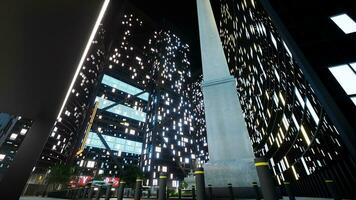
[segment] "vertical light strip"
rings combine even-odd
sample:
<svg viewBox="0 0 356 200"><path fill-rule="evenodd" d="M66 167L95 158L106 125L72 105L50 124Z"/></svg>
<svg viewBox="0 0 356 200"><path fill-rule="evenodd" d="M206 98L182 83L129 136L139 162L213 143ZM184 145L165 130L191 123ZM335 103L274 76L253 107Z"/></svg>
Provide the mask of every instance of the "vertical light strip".
<svg viewBox="0 0 356 200"><path fill-rule="evenodd" d="M93 40L95 36L103 17L104 17L106 11L109 4L110 0L105 0L102 6L98 17L95 23L94 27L92 31L89 39L86 46L79 63L77 67L76 71L72 80L69 88L66 95L62 105L59 113L57 117L57 119L59 119L61 115L66 104L72 89L73 89L74 83L75 83L78 76L81 68L89 50L91 46Z"/></svg>

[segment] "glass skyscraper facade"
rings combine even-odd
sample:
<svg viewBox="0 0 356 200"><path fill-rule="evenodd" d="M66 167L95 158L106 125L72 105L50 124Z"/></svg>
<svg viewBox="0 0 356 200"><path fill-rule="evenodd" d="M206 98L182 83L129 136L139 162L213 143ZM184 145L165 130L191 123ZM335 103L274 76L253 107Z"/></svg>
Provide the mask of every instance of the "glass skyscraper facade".
<svg viewBox="0 0 356 200"><path fill-rule="evenodd" d="M202 96L200 85L201 77L196 80L191 77L190 48L181 38L166 26L152 22L150 18L145 15L128 3L124 3L124 8L118 11L114 9L123 5L119 3L111 3L108 14L103 19L74 86L70 97L62 115L57 121L39 163L43 166L45 162L49 166L59 163L74 163L78 168L77 175L88 177L120 177L127 167L138 167L146 176L144 184L149 185L157 185L159 172L168 172L170 177L169 186L178 187L179 183L196 165L200 165L208 160L207 144ZM106 144L100 138L101 134Z"/></svg>
<svg viewBox="0 0 356 200"><path fill-rule="evenodd" d="M230 73L235 76L238 94L254 151L255 156L268 158L277 183L282 186L284 182L293 182L299 195L314 195L327 196L324 179L333 178L344 184L340 185L340 190L346 194L350 194L354 180L351 178L355 169L355 162L350 158L337 130L329 118L310 84L306 79L304 73L288 47L281 37L273 22L262 6L259 1L236 1L220 0L215 6L215 13L220 34L225 53L229 66Z"/></svg>

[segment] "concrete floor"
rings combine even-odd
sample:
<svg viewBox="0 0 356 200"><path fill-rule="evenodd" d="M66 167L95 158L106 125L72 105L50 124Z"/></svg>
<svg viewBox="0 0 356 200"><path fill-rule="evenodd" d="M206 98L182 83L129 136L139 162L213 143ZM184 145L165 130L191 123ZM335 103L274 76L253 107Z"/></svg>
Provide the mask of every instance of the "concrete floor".
<svg viewBox="0 0 356 200"><path fill-rule="evenodd" d="M66 199L51 198L35 197L29 197L25 196L27 197L20 197L20 200L68 200ZM298 197L295 199L300 200L332 200L328 198L316 198L302 197ZM124 200L133 200L133 198L124 198ZM284 197L283 200L289 200L289 198L288 197ZM111 198L111 200L118 200L115 198ZM102 200L104 200L104 198L99 199ZM243 199L237 199L240 200L245 200Z"/></svg>

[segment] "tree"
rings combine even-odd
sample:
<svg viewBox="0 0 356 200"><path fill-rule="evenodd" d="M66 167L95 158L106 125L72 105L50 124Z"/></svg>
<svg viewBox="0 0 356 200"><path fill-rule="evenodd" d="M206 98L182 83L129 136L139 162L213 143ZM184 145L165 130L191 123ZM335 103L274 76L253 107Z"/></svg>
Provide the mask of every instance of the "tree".
<svg viewBox="0 0 356 200"><path fill-rule="evenodd" d="M62 184L66 184L68 183L75 172L75 167L68 165L61 164L57 164L51 167L50 166L50 171L47 177L47 184L43 195L45 195L47 192L49 185L52 185L54 188L54 190L57 190L58 186L61 186Z"/></svg>
<svg viewBox="0 0 356 200"><path fill-rule="evenodd" d="M142 171L136 166L125 166L124 171L123 169L122 177L119 177L124 180L129 187L134 187L137 177L144 178L144 175Z"/></svg>

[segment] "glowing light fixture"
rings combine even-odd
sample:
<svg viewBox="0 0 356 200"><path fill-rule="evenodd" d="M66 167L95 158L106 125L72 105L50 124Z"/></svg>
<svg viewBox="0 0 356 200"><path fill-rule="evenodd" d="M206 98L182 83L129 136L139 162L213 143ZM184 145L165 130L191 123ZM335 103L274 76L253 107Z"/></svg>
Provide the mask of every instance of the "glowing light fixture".
<svg viewBox="0 0 356 200"><path fill-rule="evenodd" d="M75 83L85 59L90 48L93 40L95 36L103 17L104 17L106 11L109 4L110 0L105 0L102 6L98 17L96 21L93 29L90 36L88 41L81 58L73 78L64 100L59 113L57 117L57 119L59 119L61 115L73 88L74 84Z"/></svg>

